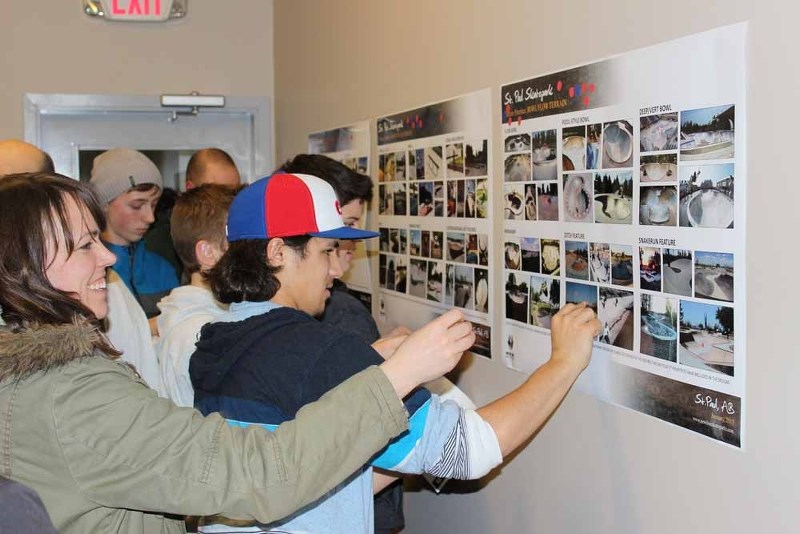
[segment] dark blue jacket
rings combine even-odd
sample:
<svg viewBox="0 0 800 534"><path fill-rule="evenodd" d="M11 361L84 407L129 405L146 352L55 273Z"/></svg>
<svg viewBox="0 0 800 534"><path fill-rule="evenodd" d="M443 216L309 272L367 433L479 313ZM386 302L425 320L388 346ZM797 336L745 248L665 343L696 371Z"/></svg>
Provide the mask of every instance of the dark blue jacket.
<svg viewBox="0 0 800 534"><path fill-rule="evenodd" d="M325 393L361 370L383 362L382 357L356 335L330 328L303 312L292 308L283 307L241 321L212 323L203 327L196 351L190 359L190 376L195 392L195 406L204 414L219 412L227 419L256 423L277 424L294 418L298 410L304 405L317 400ZM406 405L411 415L431 397L426 389L419 389L406 398Z"/></svg>

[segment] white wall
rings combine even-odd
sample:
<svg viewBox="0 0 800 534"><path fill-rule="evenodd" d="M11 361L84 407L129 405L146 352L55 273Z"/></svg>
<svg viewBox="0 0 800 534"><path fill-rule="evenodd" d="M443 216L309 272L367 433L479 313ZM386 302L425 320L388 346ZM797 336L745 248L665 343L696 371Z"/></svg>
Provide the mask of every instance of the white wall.
<svg viewBox="0 0 800 534"><path fill-rule="evenodd" d="M82 12L80 0L46 0L35 2L1 0L0 6L0 138L23 137L23 93L145 94L186 93L196 90L206 94L273 97L274 93L273 38L273 0L240 0L224 2L195 0L189 2L188 14L184 19L162 23L113 23L87 16Z"/></svg>
<svg viewBox="0 0 800 534"><path fill-rule="evenodd" d="M477 493L436 496L426 490L407 496L407 532L598 533L800 533L800 426L795 422L800 365L796 321L800 319L797 268L800 259L792 232L799 226L800 182L794 156L797 152L795 103L800 83L798 5L778 0L676 1L584 0L541 2L526 0L293 0L275 2L275 60L278 161L305 150L307 133L440 100L489 86L496 102L500 83L561 69L699 31L746 20L750 22L748 78L748 289L746 431L748 448L742 453L646 416L616 408L579 394L571 394L541 433ZM478 402L486 402L517 384L524 378L495 362L476 361L463 375L461 384Z"/></svg>

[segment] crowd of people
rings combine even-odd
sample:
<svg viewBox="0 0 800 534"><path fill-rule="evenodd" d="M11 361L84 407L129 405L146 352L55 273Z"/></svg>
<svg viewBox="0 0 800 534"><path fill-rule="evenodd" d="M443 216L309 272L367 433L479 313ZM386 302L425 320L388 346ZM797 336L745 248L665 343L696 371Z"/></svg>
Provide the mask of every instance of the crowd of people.
<svg viewBox="0 0 800 534"><path fill-rule="evenodd" d="M473 479L482 477L528 440L553 412L587 364L601 324L587 306L568 304L552 319L552 357L515 390L480 408L443 376L476 341L471 325L459 310L450 310L414 332L402 326L381 334L369 310L339 280L349 268L356 242L378 236L359 224L374 193L371 179L326 156L300 154L269 175L245 186L231 156L216 147L197 151L188 163L184 193L167 190L159 168L140 151L115 147L96 156L88 184L56 173L52 159L36 147L17 140L0 141L0 525L13 524L18 532L185 532L232 532L385 533L403 530L401 477L424 473L440 478Z"/></svg>

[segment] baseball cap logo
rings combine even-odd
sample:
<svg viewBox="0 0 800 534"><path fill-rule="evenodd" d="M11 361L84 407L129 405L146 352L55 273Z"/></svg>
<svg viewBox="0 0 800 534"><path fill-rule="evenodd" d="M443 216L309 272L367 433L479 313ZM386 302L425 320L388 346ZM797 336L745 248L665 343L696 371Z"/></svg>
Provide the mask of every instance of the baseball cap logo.
<svg viewBox="0 0 800 534"><path fill-rule="evenodd" d="M334 203L335 208L338 214L342 216L343 212L339 202L337 198Z"/></svg>

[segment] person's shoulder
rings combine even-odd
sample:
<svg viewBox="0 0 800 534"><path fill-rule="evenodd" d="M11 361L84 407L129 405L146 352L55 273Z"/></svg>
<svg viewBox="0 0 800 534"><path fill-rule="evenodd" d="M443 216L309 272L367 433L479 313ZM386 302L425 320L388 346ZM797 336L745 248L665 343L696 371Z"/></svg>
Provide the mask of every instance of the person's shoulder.
<svg viewBox="0 0 800 534"><path fill-rule="evenodd" d="M377 365L385 361L370 344L351 328L326 323L314 320L317 324L315 330L319 338L319 345L324 354L325 359L333 361L345 361L349 363L360 362L361 366Z"/></svg>
<svg viewBox="0 0 800 534"><path fill-rule="evenodd" d="M159 252L148 247L144 239L142 239L135 244L135 256L142 259L137 260L146 263L151 266L157 265L161 268L169 268L172 272L171 274L177 278L174 265L170 262L171 261Z"/></svg>
<svg viewBox="0 0 800 534"><path fill-rule="evenodd" d="M321 320L324 325L333 328L338 332L346 331L354 334L367 343L373 342L380 337L380 333L370 312L362 302L346 289L342 291L333 291Z"/></svg>
<svg viewBox="0 0 800 534"><path fill-rule="evenodd" d="M287 306L273 310L265 315L269 316L267 320L272 321L273 331L280 329L279 336L288 342L297 342L300 349L324 349L337 338L337 331L322 323L315 318L302 311Z"/></svg>
<svg viewBox="0 0 800 534"><path fill-rule="evenodd" d="M262 338L271 340L269 345L264 345L263 350L271 350L278 344L289 344L299 338L308 340L313 339L314 330L309 326L309 316L297 310L287 307L279 307L266 312L240 319L234 312L228 311L224 312L202 327L200 337L202 343L217 343L216 339L246 340L250 344Z"/></svg>
<svg viewBox="0 0 800 534"><path fill-rule="evenodd" d="M256 327L264 327L265 336L269 337L271 346L300 354L306 359L323 358L334 358L342 351L342 347L351 355L365 352L370 353L375 352L372 348L351 332L328 325L302 311L289 307L280 307L258 317L258 322L251 326Z"/></svg>
<svg viewBox="0 0 800 534"><path fill-rule="evenodd" d="M163 329L159 328L159 353L165 352L166 348L176 345L189 345L193 347L196 342L200 339L201 332L204 326L210 323L217 317L207 311L196 311L183 317Z"/></svg>
<svg viewBox="0 0 800 534"><path fill-rule="evenodd" d="M81 412L103 406L111 407L118 402L135 411L133 407L142 397L157 397L157 393L143 380L134 366L120 359L112 360L100 355L82 359L69 366L64 367L53 388L53 404L54 416L57 420L66 421L73 417L81 417L89 415Z"/></svg>
<svg viewBox="0 0 800 534"><path fill-rule="evenodd" d="M88 377L109 377L111 380L122 379L126 380L138 378L138 372L134 366L120 358L110 358L98 353L97 354L78 359L69 366L65 366L62 371L63 377L69 381L79 381L84 380Z"/></svg>

